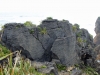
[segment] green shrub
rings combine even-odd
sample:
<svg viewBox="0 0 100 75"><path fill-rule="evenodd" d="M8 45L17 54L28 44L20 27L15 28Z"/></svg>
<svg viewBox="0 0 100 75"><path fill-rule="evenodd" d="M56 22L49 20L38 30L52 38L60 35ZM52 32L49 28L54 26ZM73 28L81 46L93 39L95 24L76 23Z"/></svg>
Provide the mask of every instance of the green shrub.
<svg viewBox="0 0 100 75"><path fill-rule="evenodd" d="M12 54L16 53L14 52L9 54L8 54L0 58L0 59L3 58L8 58L6 57L11 56L7 59L9 59L8 62L8 64L4 64L0 66L0 75L46 75L46 74L38 72L31 64L32 63L27 60L23 60L22 57L19 61L19 65L18 62L18 61L19 60L15 59L15 63L12 62ZM17 51L15 52L19 53L21 52Z"/></svg>
<svg viewBox="0 0 100 75"><path fill-rule="evenodd" d="M77 42L81 44L82 42L83 44L83 39L79 37L77 38Z"/></svg>
<svg viewBox="0 0 100 75"><path fill-rule="evenodd" d="M61 21L65 22L67 20L64 19Z"/></svg>
<svg viewBox="0 0 100 75"><path fill-rule="evenodd" d="M31 21L27 21L23 24L27 27L36 27L36 25L34 23L33 25Z"/></svg>
<svg viewBox="0 0 100 75"><path fill-rule="evenodd" d="M78 24L74 24L74 27L75 25L78 30L80 27Z"/></svg>
<svg viewBox="0 0 100 75"><path fill-rule="evenodd" d="M81 37L82 33L82 31L79 31L76 35L77 37Z"/></svg>
<svg viewBox="0 0 100 75"><path fill-rule="evenodd" d="M88 41L84 40L82 41L85 43Z"/></svg>
<svg viewBox="0 0 100 75"><path fill-rule="evenodd" d="M66 70L66 66L65 66L61 64L56 64L57 68L59 71Z"/></svg>
<svg viewBox="0 0 100 75"><path fill-rule="evenodd" d="M20 28L19 24L18 26L17 24L16 29Z"/></svg>
<svg viewBox="0 0 100 75"><path fill-rule="evenodd" d="M4 46L0 44L0 57L1 57L10 53L10 50Z"/></svg>
<svg viewBox="0 0 100 75"><path fill-rule="evenodd" d="M52 20L54 18L50 17L47 17L47 20Z"/></svg>
<svg viewBox="0 0 100 75"><path fill-rule="evenodd" d="M34 29L30 29L29 31L31 35L32 34L34 33Z"/></svg>
<svg viewBox="0 0 100 75"><path fill-rule="evenodd" d="M89 75L99 75L94 68L93 68L89 66L85 66L85 69L84 67L83 72Z"/></svg>
<svg viewBox="0 0 100 75"><path fill-rule="evenodd" d="M38 27L40 34L47 34L47 32L46 27L43 28L39 27Z"/></svg>
<svg viewBox="0 0 100 75"><path fill-rule="evenodd" d="M76 64L75 67L77 67L82 70L82 72L86 74L87 75L99 75L96 71L96 69L89 66L85 66L84 64L80 63L81 64Z"/></svg>
<svg viewBox="0 0 100 75"><path fill-rule="evenodd" d="M76 26L72 26L73 31L76 32L77 30Z"/></svg>
<svg viewBox="0 0 100 75"><path fill-rule="evenodd" d="M74 24L72 27L73 31L75 32L79 29L79 25L78 24Z"/></svg>

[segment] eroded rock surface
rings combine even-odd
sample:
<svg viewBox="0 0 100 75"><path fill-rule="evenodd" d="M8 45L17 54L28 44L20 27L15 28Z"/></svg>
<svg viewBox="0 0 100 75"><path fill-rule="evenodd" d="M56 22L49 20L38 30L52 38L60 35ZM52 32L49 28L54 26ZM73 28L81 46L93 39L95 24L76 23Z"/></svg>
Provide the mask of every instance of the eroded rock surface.
<svg viewBox="0 0 100 75"><path fill-rule="evenodd" d="M98 17L95 24L95 30L96 36L94 38L94 40L93 40L96 45L100 45L100 17Z"/></svg>
<svg viewBox="0 0 100 75"><path fill-rule="evenodd" d="M86 55L87 51L92 58L95 56L92 56L93 52L92 50L94 46L93 41L93 39L90 35L87 30L78 28L76 28L76 31L73 31L73 27L72 24L65 20L66 21L59 21L55 19L49 19L51 20L46 20L42 21L42 22L39 26L30 28L25 26L24 24L16 23L9 23L4 26L4 30L2 36L2 41L10 50L14 51L18 50L22 50L22 54L23 54L27 57L34 60L43 61L49 61L49 62L53 60L54 59L60 60L60 62L64 65L69 66L73 65L77 63L81 60L82 52L83 51Z"/></svg>

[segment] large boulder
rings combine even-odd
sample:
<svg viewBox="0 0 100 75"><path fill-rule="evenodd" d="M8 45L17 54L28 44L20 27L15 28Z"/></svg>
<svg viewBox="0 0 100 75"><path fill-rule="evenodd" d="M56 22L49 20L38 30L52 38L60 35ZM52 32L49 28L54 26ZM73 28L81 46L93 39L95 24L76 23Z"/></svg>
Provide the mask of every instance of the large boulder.
<svg viewBox="0 0 100 75"><path fill-rule="evenodd" d="M28 29L22 24L17 23L19 24L15 23L9 23L11 24L6 24L4 30L2 38L3 43L5 43L5 44L9 49L13 51L18 50L22 50L22 53L26 55L28 57L33 59L37 59L41 58L44 53L44 50L40 42L34 37L30 34Z"/></svg>
<svg viewBox="0 0 100 75"><path fill-rule="evenodd" d="M42 21L42 22L39 26L35 27L28 27L23 24L19 23L11 23L5 24L2 36L2 40L3 44L8 47L11 51L22 50L22 54L23 54L27 57L34 60L43 61L49 61L49 62L53 60L54 59L60 60L60 62L64 65L69 66L73 65L77 63L79 63L80 57L83 55L79 52L81 52L83 47L88 49L83 49L85 54L88 50L88 53L93 54L91 51L92 51L93 45L93 39L90 35L87 30L83 29L79 29L74 33L72 26L72 24L65 20L63 21L59 21L55 19L49 19ZM89 46L88 48L86 47Z"/></svg>
<svg viewBox="0 0 100 75"><path fill-rule="evenodd" d="M67 66L74 65L76 62L77 64L77 55L75 49L75 40L73 36L71 37L66 37L58 39L57 38L53 44L51 51L56 55L57 55L60 60L62 63L63 64Z"/></svg>
<svg viewBox="0 0 100 75"><path fill-rule="evenodd" d="M48 27L48 20L47 21L43 21L41 25L40 26L44 28L45 27L47 27L48 36L49 34L50 36L50 37L54 39L53 43L52 44L51 51L53 55L52 59L53 57L54 59L57 55L57 57L62 63L63 64L67 66L75 64L77 61L74 57L78 56L77 55L77 54L75 50L75 41L76 43L75 35L73 33L72 29L72 25L67 21L61 21L53 20L55 21L51 20L49 22L50 27L49 25ZM51 27L53 25L55 24L55 26ZM76 60L73 60L74 59Z"/></svg>

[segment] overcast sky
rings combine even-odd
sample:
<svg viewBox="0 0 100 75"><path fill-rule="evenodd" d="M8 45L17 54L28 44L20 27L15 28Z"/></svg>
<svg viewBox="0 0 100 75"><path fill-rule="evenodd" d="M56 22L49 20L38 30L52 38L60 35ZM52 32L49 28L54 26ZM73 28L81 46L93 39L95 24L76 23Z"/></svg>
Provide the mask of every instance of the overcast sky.
<svg viewBox="0 0 100 75"><path fill-rule="evenodd" d="M95 22L98 16L100 16L100 0L0 0L0 12L5 13L5 12L8 13L33 13L33 15L35 15L41 18L36 20L40 20L38 22L42 19L50 16L51 17L55 18L56 19L62 20L63 19L69 20L70 23L75 24L73 23L77 23L79 24L81 28L85 28L88 29L91 34L95 36L94 30L95 24Z"/></svg>

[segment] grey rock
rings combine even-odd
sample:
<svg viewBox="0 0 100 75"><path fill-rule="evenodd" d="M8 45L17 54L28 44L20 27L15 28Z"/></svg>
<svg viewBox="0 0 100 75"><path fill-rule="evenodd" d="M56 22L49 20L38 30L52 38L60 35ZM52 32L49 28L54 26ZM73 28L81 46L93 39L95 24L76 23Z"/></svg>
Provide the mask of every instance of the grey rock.
<svg viewBox="0 0 100 75"><path fill-rule="evenodd" d="M63 21L59 21L55 19L46 19L48 20L44 20L39 26L30 28L29 27L25 27L23 24L17 23L9 23L4 26L4 31L2 35L2 41L10 50L14 51L18 50L22 50L22 54L26 55L26 57L27 57L34 60L41 61L47 61L51 62L54 59L60 60L60 63L65 64L63 65L69 66L73 65L77 63L82 60L80 60L82 55L82 50L84 51L84 53L90 52L90 56L92 54L93 56L93 52L89 51L94 49L91 49L94 47L93 40L94 39L90 37L90 35L87 30L78 28L76 32L74 33L72 29L72 24L65 20ZM81 40L86 40L86 42L83 42L81 45L78 41L77 43L77 38L79 37L83 39ZM41 34L41 29L44 29L42 28L46 28L46 34ZM79 36L76 34L80 33L81 31L81 33ZM91 48L88 46L89 44L91 47ZM41 28L40 30L38 29ZM85 48L83 49L81 48Z"/></svg>
<svg viewBox="0 0 100 75"><path fill-rule="evenodd" d="M23 24L19 24L13 23L11 24L6 24L5 27L2 38L2 40L9 49L14 51L17 50L22 50L22 53L26 54L26 56L33 59L37 59L41 58L44 53L44 50L41 44L36 38L32 36L32 33L31 35L26 27L25 28Z"/></svg>
<svg viewBox="0 0 100 75"><path fill-rule="evenodd" d="M76 63L77 61L75 57L76 57L75 46L75 41L73 37L74 36L70 37L67 37L59 39L56 39L54 43L53 44L51 51L56 55L57 55L61 62L63 64L67 66L69 66Z"/></svg>
<svg viewBox="0 0 100 75"><path fill-rule="evenodd" d="M44 27L48 28L47 29L47 30L57 28L58 27L57 23L59 22L55 19L50 19L52 20L45 20L41 22L43 23L39 26Z"/></svg>
<svg viewBox="0 0 100 75"><path fill-rule="evenodd" d="M95 30L96 34L100 33L100 17L98 17L95 23Z"/></svg>
<svg viewBox="0 0 100 75"><path fill-rule="evenodd" d="M84 61L82 62L87 63L88 65L88 61L87 61L90 57L92 60L91 64L95 64L94 63L96 56L96 54L94 50L93 50L95 46L93 42L93 37L92 37L90 33L89 35L89 32L85 29L81 28L83 29L78 28L80 29L76 30L75 34L76 36L76 42L75 49L78 55L78 59L77 57L78 61L79 62ZM85 56L83 59L84 54ZM80 60L81 60L82 61L80 61ZM87 62L85 62L85 61L86 61ZM92 66L93 66L94 65L92 65Z"/></svg>
<svg viewBox="0 0 100 75"><path fill-rule="evenodd" d="M70 75L82 75L82 71L77 69L73 69L75 70L72 70Z"/></svg>
<svg viewBox="0 0 100 75"><path fill-rule="evenodd" d="M94 48L94 49L97 55L100 54L100 45L99 45Z"/></svg>
<svg viewBox="0 0 100 75"><path fill-rule="evenodd" d="M99 45L100 43L100 38L99 40L100 36L100 17L98 17L95 23L95 31L96 35L93 41L95 43L93 44Z"/></svg>
<svg viewBox="0 0 100 75"><path fill-rule="evenodd" d="M38 39L41 43L42 45L45 50L50 50L50 46L51 47L53 43L53 39L51 38L50 37L48 34L43 34L45 35L39 34L38 35Z"/></svg>
<svg viewBox="0 0 100 75"><path fill-rule="evenodd" d="M69 37L69 36L73 35L72 27L72 23L71 25L68 21L59 21L58 23L58 27L63 29L64 31L65 36L64 34L65 37Z"/></svg>
<svg viewBox="0 0 100 75"><path fill-rule="evenodd" d="M96 46L100 45L100 33L98 33L94 38L94 40L93 41Z"/></svg>
<svg viewBox="0 0 100 75"><path fill-rule="evenodd" d="M42 73L49 74L53 73L54 75L58 75L58 71L55 63L49 62L40 62L34 61L33 63L32 61L32 66L36 68L37 70L38 71ZM43 67L44 66L46 67Z"/></svg>

